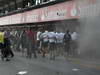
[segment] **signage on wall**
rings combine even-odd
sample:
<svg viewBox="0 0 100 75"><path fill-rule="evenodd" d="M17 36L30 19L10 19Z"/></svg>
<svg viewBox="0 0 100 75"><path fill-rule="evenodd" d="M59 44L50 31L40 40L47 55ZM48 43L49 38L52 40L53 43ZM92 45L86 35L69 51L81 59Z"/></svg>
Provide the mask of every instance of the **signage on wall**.
<svg viewBox="0 0 100 75"><path fill-rule="evenodd" d="M52 20L63 19L67 17L65 16L67 12L66 10L56 10L58 11L54 11L48 12L42 15L41 18L42 21L48 21Z"/></svg>
<svg viewBox="0 0 100 75"><path fill-rule="evenodd" d="M76 18L77 14L78 14L77 11L78 11L75 6L75 3L71 1L70 1L68 2L67 2L55 5L51 6L45 7L41 10L43 10L42 13L41 19L42 21L46 21L59 20L67 19Z"/></svg>
<svg viewBox="0 0 100 75"><path fill-rule="evenodd" d="M75 2L73 1L69 1L65 2L49 6L33 10L22 13L17 14L13 15L0 18L0 25L5 25L8 24L6 25L15 24L27 23L42 22L49 21L62 20L76 18L78 18L78 11L76 7L75 6ZM5 19L6 17L6 21L5 23Z"/></svg>
<svg viewBox="0 0 100 75"><path fill-rule="evenodd" d="M79 16L79 11L80 13L79 8L80 7L75 7L77 6L75 4L71 11L71 16Z"/></svg>
<svg viewBox="0 0 100 75"><path fill-rule="evenodd" d="M77 10L75 8L71 10L71 16L77 16Z"/></svg>

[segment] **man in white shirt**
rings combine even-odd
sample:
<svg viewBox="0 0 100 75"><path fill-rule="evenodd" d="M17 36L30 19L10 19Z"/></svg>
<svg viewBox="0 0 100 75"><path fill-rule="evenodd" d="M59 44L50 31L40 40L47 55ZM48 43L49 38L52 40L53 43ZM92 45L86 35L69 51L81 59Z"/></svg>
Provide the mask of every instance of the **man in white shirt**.
<svg viewBox="0 0 100 75"><path fill-rule="evenodd" d="M37 33L37 47L38 53L41 53L40 41L40 36L42 33L43 32L39 31Z"/></svg>
<svg viewBox="0 0 100 75"><path fill-rule="evenodd" d="M50 59L53 59L54 61L55 57L55 46L56 38L56 34L53 30L48 33L49 41L49 47L50 55Z"/></svg>
<svg viewBox="0 0 100 75"><path fill-rule="evenodd" d="M71 34L72 40L77 40L79 35L78 34L77 32L74 32Z"/></svg>
<svg viewBox="0 0 100 75"><path fill-rule="evenodd" d="M72 52L73 56L77 55L78 53L77 52L78 44L78 40L79 36L77 32L73 32L71 35L72 39L72 44L71 42L72 48Z"/></svg>
<svg viewBox="0 0 100 75"><path fill-rule="evenodd" d="M65 33L60 32L56 33L56 40L57 52L57 56L61 54L63 54L63 42L64 34Z"/></svg>
<svg viewBox="0 0 100 75"><path fill-rule="evenodd" d="M55 32L49 32L48 35L49 39L49 43L55 43L55 40L56 36Z"/></svg>
<svg viewBox="0 0 100 75"><path fill-rule="evenodd" d="M48 31L43 32L40 36L42 39L42 47L43 57L44 59L46 52L47 54L48 48L48 44L49 40L48 35Z"/></svg>
<svg viewBox="0 0 100 75"><path fill-rule="evenodd" d="M64 33L61 32L59 33L60 32L56 33L57 44L58 43L63 43Z"/></svg>
<svg viewBox="0 0 100 75"><path fill-rule="evenodd" d="M40 39L39 36L41 33L41 31L38 31L37 34L37 41L41 40Z"/></svg>
<svg viewBox="0 0 100 75"><path fill-rule="evenodd" d="M41 38L43 38L43 42L48 42L49 41L48 36L48 31L45 31L42 35L41 33Z"/></svg>

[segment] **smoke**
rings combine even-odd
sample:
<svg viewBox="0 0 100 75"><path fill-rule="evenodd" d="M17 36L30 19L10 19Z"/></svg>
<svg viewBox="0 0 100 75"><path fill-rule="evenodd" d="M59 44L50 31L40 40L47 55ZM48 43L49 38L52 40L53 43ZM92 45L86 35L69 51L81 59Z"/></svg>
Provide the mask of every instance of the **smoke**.
<svg viewBox="0 0 100 75"><path fill-rule="evenodd" d="M73 32L73 31L77 30L78 26L80 29L79 28L80 32L79 30L80 35L79 44L78 53L82 56L86 58L87 58L91 59L90 58L94 59L98 58L96 59L100 58L100 0L96 0L96 2L92 4L87 3L89 2L91 0L86 1L88 0L78 0L79 1L75 0L78 2L77 4L80 9L80 20L79 18L78 22L75 20L63 21L56 23L55 22L56 28L56 30L62 31L66 31L64 30L68 29ZM78 23L79 22L81 23Z"/></svg>
<svg viewBox="0 0 100 75"><path fill-rule="evenodd" d="M92 4L85 7L81 9L81 12L80 17L81 15L80 20L81 28L81 32L80 37L81 35L79 42L79 51L80 55L82 55L87 58L87 57L95 59L96 58L100 58L100 0L99 3L93 4L95 5Z"/></svg>
<svg viewBox="0 0 100 75"><path fill-rule="evenodd" d="M68 20L57 22L55 23L56 31L65 32L68 28L70 31L71 32L72 32L76 30L77 28L78 30L79 23L78 25L78 20L76 19L70 19L72 20Z"/></svg>

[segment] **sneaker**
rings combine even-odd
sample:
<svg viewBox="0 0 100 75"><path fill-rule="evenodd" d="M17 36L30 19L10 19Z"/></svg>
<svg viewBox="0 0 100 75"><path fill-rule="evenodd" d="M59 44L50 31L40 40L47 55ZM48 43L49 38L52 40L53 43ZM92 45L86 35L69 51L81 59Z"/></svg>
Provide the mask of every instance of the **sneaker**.
<svg viewBox="0 0 100 75"><path fill-rule="evenodd" d="M7 58L6 61L10 61L11 60Z"/></svg>

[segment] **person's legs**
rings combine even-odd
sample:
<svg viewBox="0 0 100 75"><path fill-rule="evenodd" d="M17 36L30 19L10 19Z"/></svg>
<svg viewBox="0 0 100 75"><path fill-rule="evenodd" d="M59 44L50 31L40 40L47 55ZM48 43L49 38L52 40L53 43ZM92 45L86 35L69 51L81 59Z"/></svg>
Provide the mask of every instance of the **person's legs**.
<svg viewBox="0 0 100 75"><path fill-rule="evenodd" d="M65 48L64 46L65 50L65 54L66 52L68 57L69 55L69 42L65 43Z"/></svg>
<svg viewBox="0 0 100 75"><path fill-rule="evenodd" d="M35 58L37 58L36 51L36 50L33 51L34 57Z"/></svg>
<svg viewBox="0 0 100 75"><path fill-rule="evenodd" d="M45 50L44 46L44 42L41 43L41 44L42 56L44 59L45 57L45 53L44 48Z"/></svg>
<svg viewBox="0 0 100 75"><path fill-rule="evenodd" d="M38 53L40 54L41 53L40 48L40 41L38 39L37 42L36 48Z"/></svg>
<svg viewBox="0 0 100 75"><path fill-rule="evenodd" d="M52 43L50 43L49 46L50 55L50 59L52 59Z"/></svg>
<svg viewBox="0 0 100 75"><path fill-rule="evenodd" d="M9 56L10 54L9 47L5 47L7 48L4 48L4 58L6 58L6 61L10 61Z"/></svg>
<svg viewBox="0 0 100 75"><path fill-rule="evenodd" d="M4 49L2 47L1 52L1 58L3 62L4 60Z"/></svg>
<svg viewBox="0 0 100 75"><path fill-rule="evenodd" d="M59 45L60 44L56 43L56 56L59 56L59 52L58 54L59 50Z"/></svg>
<svg viewBox="0 0 100 75"><path fill-rule="evenodd" d="M74 56L77 56L78 54L78 42L76 40L75 42L74 45L75 43L74 52Z"/></svg>
<svg viewBox="0 0 100 75"><path fill-rule="evenodd" d="M62 44L58 43L58 57L61 53L61 45Z"/></svg>
<svg viewBox="0 0 100 75"><path fill-rule="evenodd" d="M46 57L46 53L48 53L48 42L45 42L44 45L44 54Z"/></svg>
<svg viewBox="0 0 100 75"><path fill-rule="evenodd" d="M9 53L10 56L11 54L11 57L14 57L14 54L10 47L8 47Z"/></svg>
<svg viewBox="0 0 100 75"><path fill-rule="evenodd" d="M63 55L64 54L63 47L63 43L60 43L60 54Z"/></svg>
<svg viewBox="0 0 100 75"><path fill-rule="evenodd" d="M27 49L27 58L31 58L30 49L31 51L31 46L30 41L29 41Z"/></svg>
<svg viewBox="0 0 100 75"><path fill-rule="evenodd" d="M32 56L32 50L33 48L31 40L29 46L30 47L29 50L29 57L31 60Z"/></svg>
<svg viewBox="0 0 100 75"><path fill-rule="evenodd" d="M55 43L53 43L55 42L51 43L51 52L52 50L51 54L52 52L51 57L54 61L55 59L55 54L56 56L55 49Z"/></svg>
<svg viewBox="0 0 100 75"><path fill-rule="evenodd" d="M68 57L71 53L71 49L70 42L68 42L67 45L67 49Z"/></svg>
<svg viewBox="0 0 100 75"><path fill-rule="evenodd" d="M32 47L33 52L34 56L34 58L37 58L36 49L37 51L36 46L36 44L33 44Z"/></svg>

